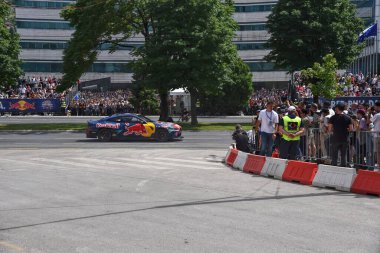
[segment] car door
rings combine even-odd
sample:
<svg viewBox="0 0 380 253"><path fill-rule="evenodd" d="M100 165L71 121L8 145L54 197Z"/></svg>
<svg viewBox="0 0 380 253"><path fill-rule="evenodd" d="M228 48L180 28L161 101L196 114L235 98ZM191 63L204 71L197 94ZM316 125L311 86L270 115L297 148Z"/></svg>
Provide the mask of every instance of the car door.
<svg viewBox="0 0 380 253"><path fill-rule="evenodd" d="M122 117L114 117L110 119L109 118L108 122L112 122L113 126L112 125L113 136L117 138L123 139L124 137L123 132L124 134L125 124L125 119Z"/></svg>

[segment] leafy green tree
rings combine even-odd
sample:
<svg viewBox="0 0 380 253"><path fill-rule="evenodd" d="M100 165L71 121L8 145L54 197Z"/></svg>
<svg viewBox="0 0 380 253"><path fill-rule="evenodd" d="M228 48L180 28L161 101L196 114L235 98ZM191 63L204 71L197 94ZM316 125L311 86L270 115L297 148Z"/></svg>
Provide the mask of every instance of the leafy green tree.
<svg viewBox="0 0 380 253"><path fill-rule="evenodd" d="M158 112L159 106L159 102L157 98L157 95L155 90L144 88L146 87L138 86L134 86L132 89L132 95L133 95L129 100L129 101L133 106L135 109L135 111L144 115L155 114Z"/></svg>
<svg viewBox="0 0 380 253"><path fill-rule="evenodd" d="M361 46L357 45L358 34L363 30L362 20L356 16L356 7L348 0L279 0L277 4L268 18L267 26L271 37L268 41L268 45L272 50L266 59L275 62L278 67L289 69L291 72L310 67L316 62L321 62L323 57L328 54L334 54L337 60L339 67L344 67L351 63L356 56L360 53Z"/></svg>
<svg viewBox="0 0 380 253"><path fill-rule="evenodd" d="M200 95L201 107L203 113L209 113L213 115L217 114L226 115L233 115L240 111L247 105L249 98L250 94L252 94L252 76L250 72L249 68L240 58L236 58L230 66L231 72L231 79L221 84L217 93L204 93Z"/></svg>
<svg viewBox="0 0 380 253"><path fill-rule="evenodd" d="M76 29L67 49L65 49L64 56L64 64L63 69L64 73L62 89L68 88L74 82L79 79L81 75L87 71L98 56L100 47L104 42L113 45L109 51L111 53L115 52L117 48L125 46L125 41L135 35L142 35L146 42L150 41L150 37L154 35L156 30L155 28L156 18L153 14L155 7L160 5L163 0L135 0L131 1L117 0L102 1L96 0L78 0L76 3L64 9L61 14ZM168 102L168 95L170 88L167 83L161 82L156 82L147 87L158 89L161 100L161 114L162 118L167 118L169 109ZM140 75L146 71L146 66L139 64L134 64L134 69L143 69L135 76L136 84L147 85L147 76ZM155 76L160 76L160 72L150 72ZM160 80L159 77L154 80Z"/></svg>
<svg viewBox="0 0 380 253"><path fill-rule="evenodd" d="M75 28L72 38L64 52L64 57L63 70L64 74L61 87L64 89L67 88L74 82L80 78L82 74L86 72L97 58L100 51L99 50L102 44L109 43L113 45L109 52L114 52L119 45L134 34L144 29L143 26L142 17L136 14L144 1L126 1L112 0L108 1L88 0L79 0L74 4L70 5L61 12L61 16L66 20L70 21L71 26Z"/></svg>
<svg viewBox="0 0 380 253"><path fill-rule="evenodd" d="M339 85L337 81L337 77L336 75L338 67L337 61L332 54L328 54L322 59L322 64L318 63L314 63L313 67L301 71L302 77L305 82L311 89L314 96L314 101L318 102L319 97L323 97L327 99L334 99L339 92Z"/></svg>
<svg viewBox="0 0 380 253"><path fill-rule="evenodd" d="M154 8L153 12L157 22L152 24L155 32L140 50L136 51L136 56L140 57L135 64L139 66L135 70L136 80L142 80L149 83L157 83L168 84L171 88L184 87L191 93L191 112L192 124L197 124L197 113L196 104L202 94L218 94L223 84L235 83L234 71L238 68L238 73L244 72L245 76L249 75L249 71L241 60L238 56L237 50L232 41L237 25L232 17L234 10L233 1L207 0L190 0L186 1L166 0ZM162 73L159 76L153 73ZM251 79L247 82L251 85Z"/></svg>
<svg viewBox="0 0 380 253"><path fill-rule="evenodd" d="M21 66L21 61L19 58L20 49L19 40L19 36L15 30L14 21L14 14L12 10L11 5L8 1L0 1L0 66L0 85L13 85L17 80L23 73Z"/></svg>

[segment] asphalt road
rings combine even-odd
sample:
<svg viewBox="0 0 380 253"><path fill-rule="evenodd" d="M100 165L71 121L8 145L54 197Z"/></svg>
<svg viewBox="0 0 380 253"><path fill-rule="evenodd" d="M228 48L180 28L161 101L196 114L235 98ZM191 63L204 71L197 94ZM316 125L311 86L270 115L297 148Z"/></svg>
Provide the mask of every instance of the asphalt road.
<svg viewBox="0 0 380 253"><path fill-rule="evenodd" d="M89 116L83 117L82 116L78 117L74 116L70 117L62 116L0 116L0 124L21 124L26 123L30 124L45 123L85 123L89 120L95 119L99 119L102 117L93 117ZM198 120L201 124L203 122L210 123L240 123L238 124L245 123L250 123L252 120L252 116L229 116L225 117L199 117ZM154 120L158 120L158 116L148 116ZM178 121L179 117L173 117L174 121Z"/></svg>
<svg viewBox="0 0 380 253"><path fill-rule="evenodd" d="M229 132L185 132L185 141L168 143L144 142L122 142L100 143L86 140L81 133L2 133L0 140L0 253L24 252L39 253L84 252L152 252L156 253L181 252L292 252L342 252L347 253L380 252L380 198L309 187L251 175L230 169L221 163L231 139Z"/></svg>

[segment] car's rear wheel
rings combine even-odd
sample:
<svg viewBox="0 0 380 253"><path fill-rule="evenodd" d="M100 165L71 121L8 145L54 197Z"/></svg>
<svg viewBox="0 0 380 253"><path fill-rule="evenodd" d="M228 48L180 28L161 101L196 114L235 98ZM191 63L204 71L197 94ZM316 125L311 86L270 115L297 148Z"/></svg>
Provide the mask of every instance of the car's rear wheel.
<svg viewBox="0 0 380 253"><path fill-rule="evenodd" d="M106 129L103 129L98 132L98 140L103 142L107 142L112 140L112 132L110 130Z"/></svg>
<svg viewBox="0 0 380 253"><path fill-rule="evenodd" d="M169 139L169 134L167 130L161 129L160 131L159 129L156 135L156 139L160 142L167 142Z"/></svg>

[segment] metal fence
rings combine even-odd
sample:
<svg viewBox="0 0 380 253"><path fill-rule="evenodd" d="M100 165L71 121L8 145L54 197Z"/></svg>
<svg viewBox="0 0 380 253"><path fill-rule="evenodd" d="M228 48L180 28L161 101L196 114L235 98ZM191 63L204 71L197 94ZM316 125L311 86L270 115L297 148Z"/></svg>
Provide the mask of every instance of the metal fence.
<svg viewBox="0 0 380 253"><path fill-rule="evenodd" d="M380 156L380 133L372 131L358 131L354 132L350 132L349 140L347 142L347 150L346 154L347 166L362 169L372 170L376 169L379 170ZM332 133L328 133L316 128L305 129L305 134L301 136L299 153L298 158L299 160L316 162L326 164L331 164L334 150L333 148L334 144L332 140ZM253 134L254 137L250 139L251 147L253 153L259 154L261 143L259 134L257 132ZM282 140L280 135L278 135L274 141L274 150L279 148ZM341 155L339 151L338 160L338 166L341 161Z"/></svg>

